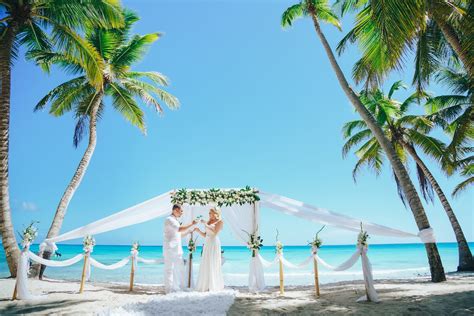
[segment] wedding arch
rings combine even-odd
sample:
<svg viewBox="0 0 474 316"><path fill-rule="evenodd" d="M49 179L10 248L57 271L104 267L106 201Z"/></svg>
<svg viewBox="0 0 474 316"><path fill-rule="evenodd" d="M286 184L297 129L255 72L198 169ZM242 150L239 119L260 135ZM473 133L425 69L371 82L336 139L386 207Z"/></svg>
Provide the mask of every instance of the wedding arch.
<svg viewBox="0 0 474 316"><path fill-rule="evenodd" d="M344 230L359 232L362 226L367 233L374 235L407 238L420 238L423 243L429 243L436 242L431 228L425 229L415 234L354 218L340 214L280 195L263 192L254 188L247 187L238 189L183 189L169 191L143 202L50 239L46 239L40 246L41 250L56 251L56 243L107 232L148 221L169 215L173 204L181 204L184 210L183 221L188 222L200 215L205 215L210 207L220 206L225 221L235 237L246 246L249 242L249 237L258 235L260 215L260 208L268 208L305 219L317 223L337 227ZM376 297L371 273L370 264L366 255L367 247L360 244L358 250L345 262L337 267L330 266L317 256L317 248L313 253L314 258L328 268L338 271L344 270L351 266L361 257L366 284L369 288L367 299L372 289L372 296ZM249 275L249 290L254 291L264 290L265 285L263 267L273 264L265 260L258 254L258 250L254 250L250 256ZM130 258L126 258L110 266L103 265L91 258L91 264L102 269L110 269L124 266L131 259L136 265L137 257L132 254ZM53 263L36 256L27 249L26 257L41 263L59 266L58 263ZM297 267L286 261L280 252L280 261L291 267ZM81 254L69 260L74 263L82 259ZM148 260L141 259L145 264Z"/></svg>

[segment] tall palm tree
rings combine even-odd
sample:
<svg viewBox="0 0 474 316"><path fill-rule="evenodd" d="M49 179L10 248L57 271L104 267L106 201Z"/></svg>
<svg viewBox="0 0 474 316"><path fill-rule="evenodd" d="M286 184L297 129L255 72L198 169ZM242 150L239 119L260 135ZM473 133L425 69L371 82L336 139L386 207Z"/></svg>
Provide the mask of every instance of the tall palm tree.
<svg viewBox="0 0 474 316"><path fill-rule="evenodd" d="M453 197L466 189L470 185L474 183L474 157L472 154L473 149L471 145L474 138L474 91L472 82L466 72L456 60L452 59L447 65L438 69L435 78L438 82L445 85L451 90L452 94L438 96L430 99L426 105L427 112L429 113L428 118L442 127L444 131L448 134L451 140L446 149L446 156L443 162L443 169L448 175L452 175L456 170L461 170L460 174L467 178L457 185L453 192Z"/></svg>
<svg viewBox="0 0 474 316"><path fill-rule="evenodd" d="M86 29L85 34L86 47L92 52L87 55L77 54L61 51L57 52L38 50L31 53L29 57L33 58L41 65L57 64L61 67L78 76L52 89L37 105L35 110L39 110L50 104L50 115L61 116L68 112L73 112L77 121L73 141L76 148L87 128L89 133L88 145L80 162L58 205L53 221L46 237L51 238L58 234L62 225L68 206L75 192L81 183L91 159L97 143L97 135L96 128L98 120L102 115L105 105L105 96L111 97L111 106L120 113L125 119L145 133L146 129L143 112L136 100L137 98L161 113L162 107L158 99L162 100L166 105L173 109L179 107L179 100L157 86L168 86L168 80L164 75L153 71L133 71L131 67L143 58L148 47L160 37L158 33L131 36L130 28L138 19L137 15L128 11L124 11L125 27L116 29L91 28ZM99 85L95 78L100 76ZM150 83L140 79L148 79ZM46 256L51 256L49 251Z"/></svg>
<svg viewBox="0 0 474 316"><path fill-rule="evenodd" d="M383 149L385 151L395 173L400 182L401 187L407 199L413 214L419 230L428 229L430 225L422 204L413 184L403 164L399 158L394 148L381 129L374 118L361 101L358 96L350 86L336 59L334 54L320 26L320 21L326 22L340 28L338 18L330 8L326 0L304 0L299 3L288 8L282 15L282 23L283 27L291 26L293 21L297 18L304 16L308 16L312 19L315 30L324 48L341 87L354 107L372 132ZM437 247L436 243L426 243L425 246L430 266L431 278L433 282L438 282L445 281L445 276L444 271Z"/></svg>
<svg viewBox="0 0 474 316"><path fill-rule="evenodd" d="M421 150L425 155L429 156L442 165L445 154L445 145L437 139L427 135L435 125L432 120L424 116L412 115L408 113L409 107L415 102L419 102L422 96L417 92L401 103L392 98L394 92L403 87L402 81L397 81L391 86L389 94L385 95L381 90L366 90L361 92L361 100L369 111L375 116L378 123L385 133L386 137L390 140L402 161L406 162L409 155L415 161L421 190L426 200L433 200L433 190L435 191L449 219L457 241L459 254L458 271L474 271L474 261L465 236L454 212L446 196L432 173L419 154L417 148ZM346 123L342 132L347 141L342 149L345 157L349 151L357 145L362 144L355 152L359 158L353 172L354 180L362 166L368 165L378 174L381 170L384 159L384 153L371 131L362 119Z"/></svg>
<svg viewBox="0 0 474 316"><path fill-rule="evenodd" d="M0 231L9 269L12 276L16 276L16 265L19 252L12 225L9 199L8 164L11 75L12 64L17 57L21 46L25 47L27 51L38 49L50 49L51 43L46 33L48 29L52 30L53 38L57 40L61 39L64 43L68 42L71 46L77 44L77 36L73 29L85 24L98 24L104 26L118 26L122 24L120 12L116 0L83 0L77 1L55 0L0 0L0 11L2 15L0 22Z"/></svg>
<svg viewBox="0 0 474 316"><path fill-rule="evenodd" d="M357 82L366 80L368 85L377 86L391 70L403 68L405 59L410 51L414 52L415 62L414 83L422 90L429 81L430 77L435 73L437 66L443 62L449 55L453 55L460 59L470 77L474 79L474 56L472 52L474 47L474 5L463 0L456 1L436 0L338 0L335 4L342 7L341 14L350 11L358 11L354 28L344 37L338 47L338 51L342 52L347 42L357 42L362 51L362 57L356 64L354 68L354 78Z"/></svg>

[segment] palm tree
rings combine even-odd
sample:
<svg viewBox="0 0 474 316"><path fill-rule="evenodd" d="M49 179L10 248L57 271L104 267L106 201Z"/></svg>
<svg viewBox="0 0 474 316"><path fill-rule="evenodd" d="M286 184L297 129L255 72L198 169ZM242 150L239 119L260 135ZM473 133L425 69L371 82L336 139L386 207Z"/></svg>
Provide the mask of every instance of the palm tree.
<svg viewBox="0 0 474 316"><path fill-rule="evenodd" d="M403 87L402 81L397 81L391 87L388 96L379 90L366 90L361 92L361 100L369 111L375 116L378 123L396 150L401 160L406 162L409 155L415 161L420 185L420 190L427 201L433 199L433 190L435 191L449 219L457 240L459 257L458 271L474 271L474 261L465 236L454 212L446 196L435 178L417 151L417 147L425 154L441 164L445 156L445 145L437 139L427 135L435 125L428 117L408 114L409 107L415 102L419 102L421 98L426 96L415 93L401 103L391 98L394 92ZM347 141L342 149L344 157L351 149L363 142L356 152L359 159L353 171L354 180L362 166L368 165L377 173L381 172L384 159L384 153L371 131L362 119L346 123L342 132Z"/></svg>
<svg viewBox="0 0 474 316"><path fill-rule="evenodd" d="M420 199L410 178L407 172L390 141L386 138L384 133L373 117L350 86L335 58L334 54L326 38L321 29L319 22L321 21L326 22L340 28L340 25L337 17L331 10L326 0L304 0L299 3L288 8L282 15L282 25L285 27L290 26L295 19L303 16L307 16L311 17L316 32L324 48L341 87L354 107L375 136L384 151L385 151L395 173L400 182L401 187L408 201L418 227L420 231L431 227ZM445 276L444 271L437 247L436 243L426 243L425 246L429 260L432 282L438 282L445 281Z"/></svg>
<svg viewBox="0 0 474 316"><path fill-rule="evenodd" d="M125 119L145 133L146 129L143 112L135 100L139 99L162 113L162 107L157 99L161 99L166 105L173 109L179 107L179 102L175 97L158 87L169 85L166 77L160 73L151 71L145 72L131 70L132 65L143 58L147 47L159 38L159 33L152 33L144 35L130 35L130 27L139 19L133 12L124 11L125 26L117 29L106 29L98 27L86 29L85 36L86 47L92 52L88 55L74 54L70 52L34 51L29 55L41 65L57 64L78 76L52 89L37 105L35 110L39 110L50 104L50 115L61 116L68 112L73 112L77 121L75 129L73 142L76 147L83 137L87 128L89 132L88 146L58 205L53 221L46 237L50 239L59 233L69 204L84 176L96 146L97 140L96 128L98 119L101 118L105 105L105 97L110 96L111 104ZM151 83L140 79L148 79ZM51 256L49 251L45 256Z"/></svg>
<svg viewBox="0 0 474 316"><path fill-rule="evenodd" d="M427 103L426 107L429 114L428 118L442 127L444 131L448 134L451 140L446 149L446 156L443 162L443 169L448 175L452 175L456 170L461 170L460 174L467 178L455 187L453 194L454 197L466 189L469 185L474 183L474 170L471 144L474 138L474 91L472 81L456 59L452 59L447 66L441 67L436 73L435 78L438 82L445 85L451 90L452 94L438 96L430 99Z"/></svg>
<svg viewBox="0 0 474 316"><path fill-rule="evenodd" d="M415 64L414 82L419 89L423 89L440 64L450 56L455 56L461 60L470 77L474 79L474 57L472 53L474 46L474 7L472 3L468 4L464 1L430 0L337 0L336 5L342 7L341 14L350 11L358 11L354 28L346 35L338 46L338 53L342 52L347 42L357 42L362 51L362 57L356 64L354 68L354 79L359 82L365 80L372 86L377 86L391 70L403 68L405 59L410 51L414 52Z"/></svg>
<svg viewBox="0 0 474 316"><path fill-rule="evenodd" d="M116 0L87 0L75 1L53 0L0 0L0 10L3 14L0 20L0 231L9 269L11 275L16 277L16 265L19 251L13 230L9 200L8 163L10 112L11 69L14 61L18 55L20 46L25 47L27 51L38 49L50 49L51 43L44 30L51 29L54 39L73 45L80 44L76 42L76 35L73 29L87 23L105 26L118 26L122 24L120 13Z"/></svg>
<svg viewBox="0 0 474 316"><path fill-rule="evenodd" d="M463 164L460 165L463 165L462 169L460 173L461 177L462 176L467 178L464 180L456 186L452 193L453 196L457 196L463 191L467 189L469 185L474 185L474 156L469 156L471 157L466 158Z"/></svg>

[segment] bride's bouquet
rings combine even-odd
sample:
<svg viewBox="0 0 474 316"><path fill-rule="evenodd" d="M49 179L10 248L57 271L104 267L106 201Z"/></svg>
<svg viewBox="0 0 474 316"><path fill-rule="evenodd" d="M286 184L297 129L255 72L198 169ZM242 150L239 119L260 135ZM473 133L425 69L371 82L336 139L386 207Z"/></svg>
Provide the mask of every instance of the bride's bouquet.
<svg viewBox="0 0 474 316"><path fill-rule="evenodd" d="M23 248L28 247L38 235L38 230L34 225L35 223L39 223L38 222L32 221L30 225L24 229L20 235L21 235L22 242L21 243Z"/></svg>
<svg viewBox="0 0 474 316"><path fill-rule="evenodd" d="M94 238L90 235L88 235L84 237L83 242L83 248L84 252L92 252L93 248L94 247L96 243Z"/></svg>

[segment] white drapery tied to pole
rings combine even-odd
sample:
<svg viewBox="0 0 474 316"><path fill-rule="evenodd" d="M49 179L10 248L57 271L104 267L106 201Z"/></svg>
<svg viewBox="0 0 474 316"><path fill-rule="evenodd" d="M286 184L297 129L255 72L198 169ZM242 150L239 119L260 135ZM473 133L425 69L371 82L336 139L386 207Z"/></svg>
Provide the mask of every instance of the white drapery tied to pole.
<svg viewBox="0 0 474 316"><path fill-rule="evenodd" d="M436 241L433 228L430 227L419 231L418 235L423 243L435 243Z"/></svg>

